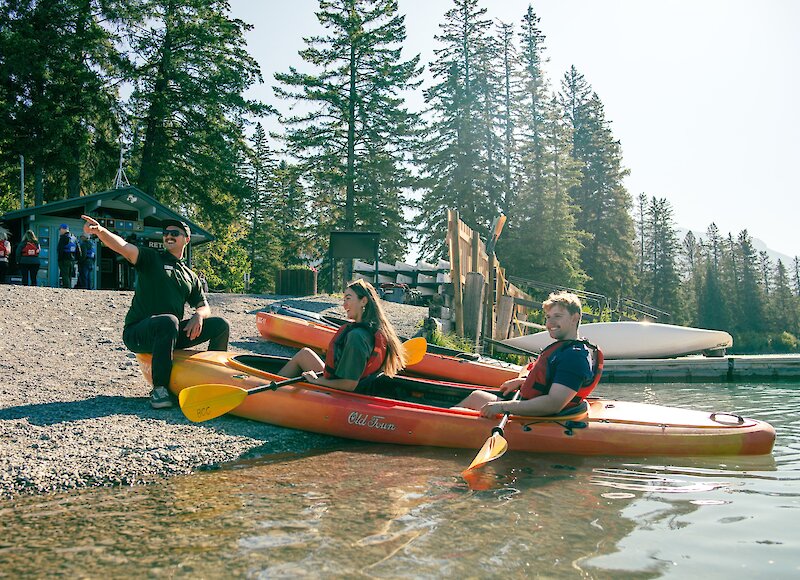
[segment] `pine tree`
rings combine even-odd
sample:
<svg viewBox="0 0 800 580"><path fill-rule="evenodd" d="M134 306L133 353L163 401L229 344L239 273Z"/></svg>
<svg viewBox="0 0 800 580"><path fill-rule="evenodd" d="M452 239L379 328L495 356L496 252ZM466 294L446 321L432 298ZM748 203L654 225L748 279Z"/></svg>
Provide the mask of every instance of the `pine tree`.
<svg viewBox="0 0 800 580"><path fill-rule="evenodd" d="M251 290L258 293L264 293L274 288L275 273L280 266L280 243L278 233L281 226L290 219L277 211L277 186L275 182L276 164L271 150L267 142L266 134L261 123L257 123L253 137L246 175L251 196L244 210L244 216L249 219L250 229L247 241L251 268L250 282Z"/></svg>
<svg viewBox="0 0 800 580"><path fill-rule="evenodd" d="M682 276L685 281L686 295L685 305L688 322L696 323L697 317L697 307L699 299L702 281L701 263L702 257L701 255L702 247L701 241L698 241L695 235L692 231L688 231L682 242L683 273Z"/></svg>
<svg viewBox="0 0 800 580"><path fill-rule="evenodd" d="M127 29L129 42L136 61L136 74L132 79L134 86L130 101L134 146L133 155L138 161L138 175L134 179L143 190L164 202L174 204L181 200L189 214L202 222L217 223L222 227L234 220L241 201L247 198L246 184L236 169L247 147L241 121L248 116L269 113L268 107L242 96L245 90L261 79L258 63L246 52L244 33L252 27L237 19L230 19L228 2L215 0L138 0L128 6L126 16L133 24Z"/></svg>
<svg viewBox="0 0 800 580"><path fill-rule="evenodd" d="M631 199L622 181L629 171L623 168L619 141L614 139L601 102L582 75L573 67L564 76L560 98L572 129L573 141L572 156L581 166L581 181L570 190L573 201L578 207L577 227L588 235L581 255L583 268L591 278L590 289L614 297L632 289L634 274L633 222L630 216Z"/></svg>
<svg viewBox="0 0 800 580"><path fill-rule="evenodd" d="M769 302L771 330L777 332L787 331L795 337L800 336L800 305L796 297L792 295L788 272L782 261L778 260L774 273L774 290L771 295Z"/></svg>
<svg viewBox="0 0 800 580"><path fill-rule="evenodd" d="M403 214L403 188L411 186L408 162L418 131L417 118L408 111L398 93L416 87L419 74L418 56L406 61L401 60L401 46L405 39L404 17L399 15L396 0L321 0L317 16L328 35L307 38L302 58L320 70L315 74L303 74L294 69L274 75L281 85L274 89L280 98L305 104L309 112L284 118L286 150L296 159L309 183L309 191L314 201L318 242L326 245L328 232L333 229L374 229L381 233L383 245L393 255L404 255L407 242L407 227Z"/></svg>
<svg viewBox="0 0 800 580"><path fill-rule="evenodd" d="M738 328L745 332L757 333L766 330L764 315L764 291L759 285L759 279L757 259L757 254L747 230L743 230L739 234L734 248L739 260L740 269L738 275L741 290L738 308Z"/></svg>
<svg viewBox="0 0 800 580"><path fill-rule="evenodd" d="M795 256L793 262L793 272L794 270L793 278L794 292L795 296L800 296L800 257Z"/></svg>
<svg viewBox="0 0 800 580"><path fill-rule="evenodd" d="M649 281L649 291L653 305L672 314L675 321L682 321L684 311L680 298L680 278L677 267L678 244L671 207L666 199L653 197L650 202L647 212L648 224L648 233L649 259L647 263L649 270L647 277Z"/></svg>
<svg viewBox="0 0 800 580"><path fill-rule="evenodd" d="M415 222L421 232L420 252L424 256L433 258L443 256L446 250L447 209L458 209L462 221L475 230L486 231L498 210L497 200L491 198L485 187L487 181L485 171L486 149L482 137L485 126L485 111L482 107L489 105L485 99L487 72L492 66L489 61L493 55L488 34L492 22L485 18L486 9L478 8L478 0L454 0L455 6L446 13L440 34L435 37L443 46L435 50L436 58L430 68L434 78L434 85L425 90L425 99L432 117L429 136L422 153L424 193L418 206L419 212Z"/></svg>
<svg viewBox="0 0 800 580"><path fill-rule="evenodd" d="M520 153L518 192L512 211L514 226L509 228L507 249L525 247L527 252L516 252L508 250L502 255L503 263L521 275L550 283L581 289L586 278L580 264L580 251L582 247L575 224L576 209L568 191L578 183L577 163L571 157L572 137L569 126L565 123L557 100L549 91L549 82L544 71L545 55L544 36L538 26L540 20L530 6L523 19L520 34L518 89L516 97L517 126L519 131L518 146Z"/></svg>
<svg viewBox="0 0 800 580"><path fill-rule="evenodd" d="M514 109L518 90L516 67L518 60L518 56L514 43L514 37L513 24L500 23L498 27L499 43L499 55L502 62L501 76L502 80L501 89L501 101L502 105L499 112L499 127L502 133L502 174L500 200L500 209L506 216L510 215L515 200L516 190L516 177L518 173L518 154L516 142L516 129Z"/></svg>
<svg viewBox="0 0 800 580"><path fill-rule="evenodd" d="M34 175L33 200L36 205L68 196L76 198L84 189L98 189L100 184L107 186L113 177L116 154L117 121L115 117L117 94L113 81L119 76L123 60L115 47L117 40L112 31L116 1L102 2L94 0L61 0L29 2L13 0L4 2L0 18L0 150L10 155L0 160L17 165L21 154Z"/></svg>
<svg viewBox="0 0 800 580"><path fill-rule="evenodd" d="M305 264L321 254L313 252L310 231L308 204L308 197L305 192L300 178L302 171L299 167L289 164L284 160L279 163L275 172L276 192L275 214L281 217L281 226L278 230L279 245L281 250L280 261L282 265L289 266Z"/></svg>

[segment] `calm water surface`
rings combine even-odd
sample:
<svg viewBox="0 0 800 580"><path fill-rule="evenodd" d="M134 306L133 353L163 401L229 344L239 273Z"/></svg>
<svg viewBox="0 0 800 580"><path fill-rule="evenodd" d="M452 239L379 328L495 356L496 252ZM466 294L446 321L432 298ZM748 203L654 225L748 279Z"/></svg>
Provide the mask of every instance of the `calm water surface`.
<svg viewBox="0 0 800 580"><path fill-rule="evenodd" d="M731 411L771 422L779 434L773 456L750 458L588 458L507 454L486 468L472 489L459 475L475 452L342 443L311 454L267 456L148 486L91 490L0 503L0 577L39 576L121 577L140 576L292 578L324 577L418 578L422 577L671 578L705 577L798 578L800 569L800 384L601 385L602 396L719 411Z"/></svg>

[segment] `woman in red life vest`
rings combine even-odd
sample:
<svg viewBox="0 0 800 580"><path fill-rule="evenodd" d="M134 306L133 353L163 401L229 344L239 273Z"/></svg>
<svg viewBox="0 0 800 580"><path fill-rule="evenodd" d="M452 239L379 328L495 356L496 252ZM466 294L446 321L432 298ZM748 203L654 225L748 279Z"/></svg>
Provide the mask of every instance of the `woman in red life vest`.
<svg viewBox="0 0 800 580"><path fill-rule="evenodd" d="M17 263L19 266L22 276L22 284L28 286L36 286L38 272L40 268L40 259L39 255L41 249L39 241L33 230L28 229L25 233L16 250Z"/></svg>
<svg viewBox="0 0 800 580"><path fill-rule="evenodd" d="M597 348L585 341L579 339L578 330L581 318L581 301L575 294L564 292L552 293L543 304L547 330L555 342L546 348L529 371L528 375L506 381L500 388L502 395L506 396L520 389L520 400L508 401L486 391L474 391L461 402L458 406L479 410L482 416L489 417L506 413L531 416L549 416L579 405L599 381L602 370L602 354Z"/></svg>
<svg viewBox="0 0 800 580"><path fill-rule="evenodd" d="M380 372L392 377L404 367L399 339L381 307L379 298L372 285L362 280L356 280L347 285L343 299L343 307L349 319L353 321L341 327L329 344L325 362L310 348L303 348L279 371L280 375L287 377L303 375L308 383L349 391L357 391L361 380Z"/></svg>

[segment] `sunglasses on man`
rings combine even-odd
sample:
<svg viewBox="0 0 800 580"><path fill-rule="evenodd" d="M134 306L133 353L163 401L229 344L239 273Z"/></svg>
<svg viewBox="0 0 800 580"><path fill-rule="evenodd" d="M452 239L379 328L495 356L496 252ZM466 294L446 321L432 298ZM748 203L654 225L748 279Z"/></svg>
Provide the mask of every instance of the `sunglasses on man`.
<svg viewBox="0 0 800 580"><path fill-rule="evenodd" d="M175 238L177 238L185 234L180 230L178 229L167 229L163 231L163 237L167 237L167 236Z"/></svg>

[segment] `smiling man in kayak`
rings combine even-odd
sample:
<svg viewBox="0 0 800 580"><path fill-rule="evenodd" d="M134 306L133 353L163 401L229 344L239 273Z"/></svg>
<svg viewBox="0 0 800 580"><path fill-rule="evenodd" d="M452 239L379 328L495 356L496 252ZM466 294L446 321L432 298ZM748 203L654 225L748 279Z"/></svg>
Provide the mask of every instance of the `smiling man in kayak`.
<svg viewBox="0 0 800 580"><path fill-rule="evenodd" d="M508 380L501 385L500 392L506 397L520 390L519 400L508 401L486 391L474 391L457 406L478 410L484 418L507 413L518 415L537 416L553 415L580 405L599 381L602 370L602 354L597 347L579 338L579 327L582 309L580 299L574 294L566 292L552 293L543 304L547 330L555 342L544 349L526 376Z"/></svg>
<svg viewBox="0 0 800 580"><path fill-rule="evenodd" d="M191 232L188 224L177 220L162 221L164 250L136 246L108 230L91 217L83 215L85 234L97 236L105 246L124 257L135 266L137 277L133 299L124 323L123 342L134 353L152 353L152 373L153 387L150 398L152 408L167 408L173 405L168 389L172 366L174 349L194 346L209 340L209 350L227 351L229 332L228 322L222 318L210 316L211 312L197 275L183 262L184 251L190 240ZM183 321L185 304L195 309L194 314Z"/></svg>

